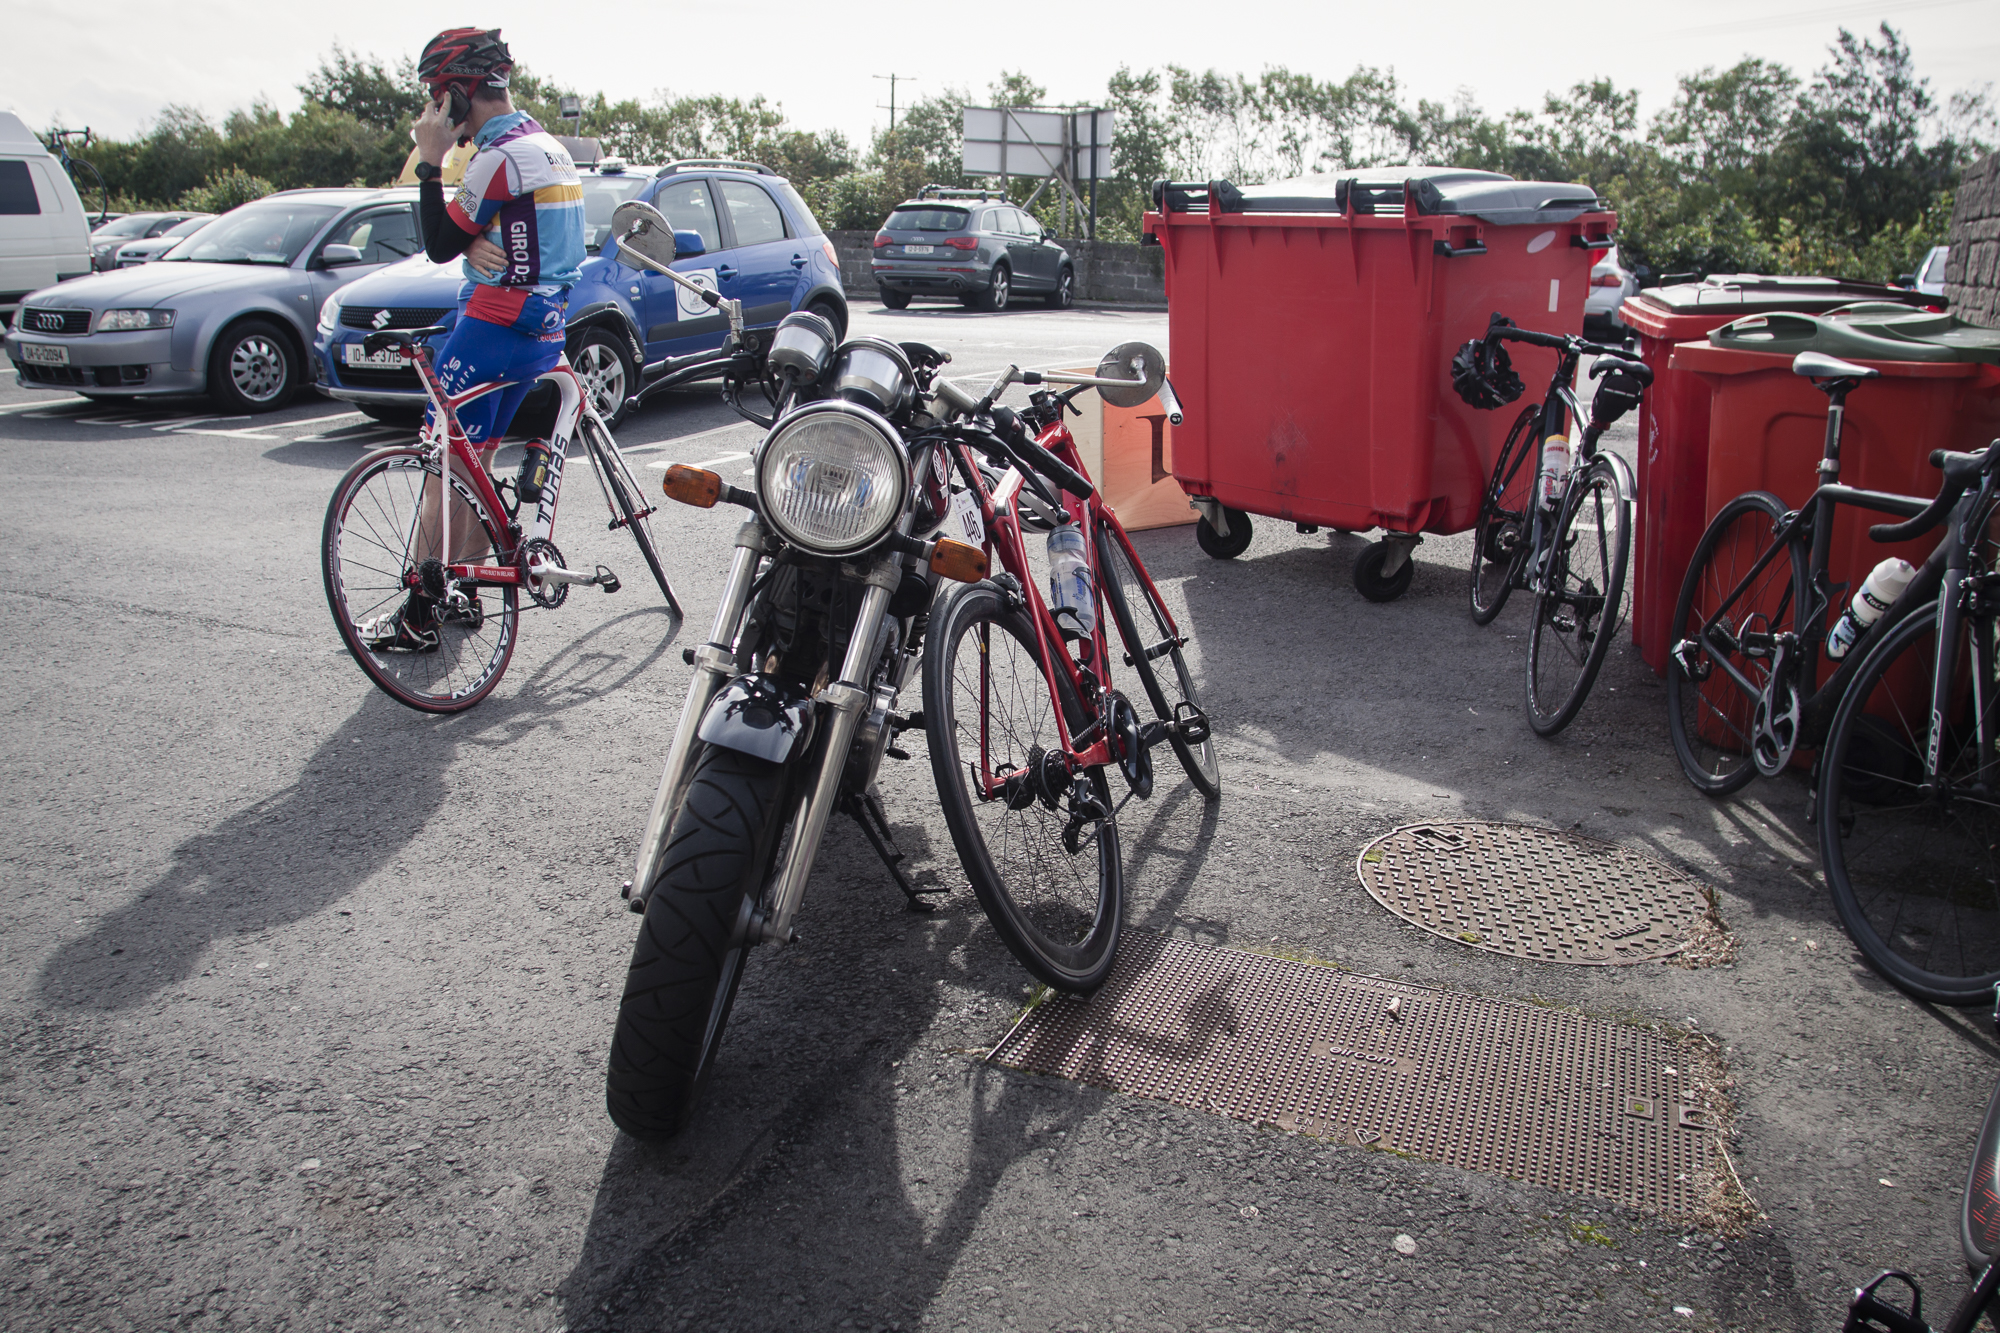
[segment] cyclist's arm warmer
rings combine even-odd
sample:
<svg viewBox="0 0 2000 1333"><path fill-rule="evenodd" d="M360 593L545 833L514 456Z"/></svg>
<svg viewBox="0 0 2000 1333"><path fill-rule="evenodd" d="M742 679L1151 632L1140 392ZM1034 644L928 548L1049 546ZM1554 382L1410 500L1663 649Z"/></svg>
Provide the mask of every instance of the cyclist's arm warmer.
<svg viewBox="0 0 2000 1333"><path fill-rule="evenodd" d="M465 253L479 233L465 231L448 216L442 182L438 180L420 181L419 213L427 255L435 263L447 263Z"/></svg>

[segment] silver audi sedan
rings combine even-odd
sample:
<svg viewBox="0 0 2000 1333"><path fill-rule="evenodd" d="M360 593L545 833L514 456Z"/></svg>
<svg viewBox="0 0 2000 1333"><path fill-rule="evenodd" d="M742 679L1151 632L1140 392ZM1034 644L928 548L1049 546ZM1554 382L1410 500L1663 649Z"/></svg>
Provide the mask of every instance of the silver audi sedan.
<svg viewBox="0 0 2000 1333"><path fill-rule="evenodd" d="M25 297L3 342L21 387L74 391L94 400L206 394L225 412L262 412L282 407L308 379L308 359L319 308L332 291L422 248L414 188L288 190L233 209L190 235L153 263L75 279Z"/></svg>

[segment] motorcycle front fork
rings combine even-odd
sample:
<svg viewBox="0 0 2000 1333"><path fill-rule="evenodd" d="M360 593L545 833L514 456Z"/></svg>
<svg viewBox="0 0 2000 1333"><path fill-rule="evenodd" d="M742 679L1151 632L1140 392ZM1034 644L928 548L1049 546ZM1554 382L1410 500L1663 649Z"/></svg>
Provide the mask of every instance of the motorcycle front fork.
<svg viewBox="0 0 2000 1333"><path fill-rule="evenodd" d="M821 690L815 700L828 708L821 766L782 863L774 876L771 912L752 916L746 943L790 943L796 936L792 925L824 830L837 804L848 754L871 694L864 683L870 678L878 635L891 597L901 581L902 566L895 556L884 554L873 560L862 580L865 588L838 679ZM737 667L731 645L768 538L760 521L753 516L740 529L732 567L709 641L691 653L696 670L642 840L635 876L626 893L642 909L664 841L686 785L697 729L716 692Z"/></svg>

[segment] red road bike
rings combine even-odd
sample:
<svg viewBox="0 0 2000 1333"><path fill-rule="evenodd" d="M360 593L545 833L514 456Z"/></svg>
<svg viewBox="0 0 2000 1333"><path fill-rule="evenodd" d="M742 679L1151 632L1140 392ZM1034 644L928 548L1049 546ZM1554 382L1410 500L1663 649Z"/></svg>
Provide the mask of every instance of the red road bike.
<svg viewBox="0 0 2000 1333"><path fill-rule="evenodd" d="M567 568L552 536L569 445L580 439L606 500L610 530L629 530L668 604L671 638L683 616L661 562L650 521L654 510L566 358L539 379L553 385L561 401L550 438L546 480L533 500L524 500L516 481L491 477L458 421L457 408L508 384L485 382L451 395L435 371L425 339L444 331L432 328L373 333L363 343L371 354L400 346L436 408L418 444L381 449L362 459L342 478L329 505L322 536L323 577L329 605L345 645L371 681L397 701L420 711L451 714L474 706L495 688L514 652L521 593L537 606L551 609L564 603L571 585L589 584L617 592L618 577L601 565L587 572ZM427 623L397 632L413 594L420 595Z"/></svg>

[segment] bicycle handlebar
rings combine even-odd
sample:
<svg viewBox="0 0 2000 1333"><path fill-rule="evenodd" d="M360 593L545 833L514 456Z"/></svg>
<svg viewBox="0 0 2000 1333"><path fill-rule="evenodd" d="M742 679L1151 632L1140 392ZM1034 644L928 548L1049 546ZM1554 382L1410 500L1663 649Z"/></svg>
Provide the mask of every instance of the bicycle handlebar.
<svg viewBox="0 0 2000 1333"><path fill-rule="evenodd" d="M1095 492L1092 483L1034 440L1009 408L995 408L993 415L1003 439L1011 438L1008 442L1021 459L1063 490L1082 499L1087 499Z"/></svg>
<svg viewBox="0 0 2000 1333"><path fill-rule="evenodd" d="M1937 495L1922 511L1901 523L1872 525L1869 529L1871 540L1883 543L1899 542L1922 535L1938 525L1956 503L1970 483L1980 478L2000 456L1990 447L1974 453L1962 453L1935 449L1930 456L1931 464L1944 472L1944 481Z"/></svg>

